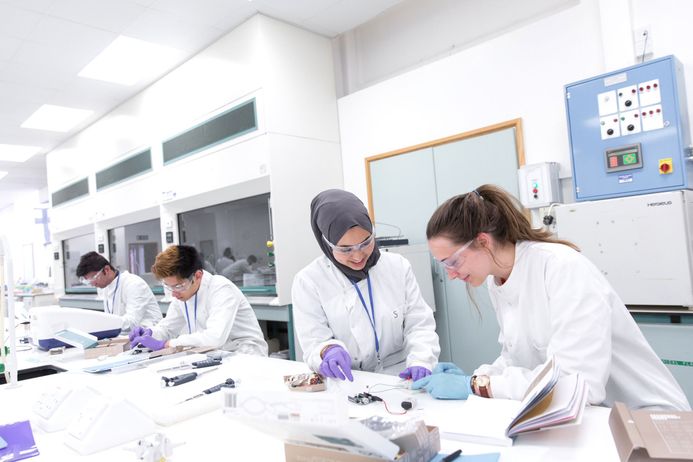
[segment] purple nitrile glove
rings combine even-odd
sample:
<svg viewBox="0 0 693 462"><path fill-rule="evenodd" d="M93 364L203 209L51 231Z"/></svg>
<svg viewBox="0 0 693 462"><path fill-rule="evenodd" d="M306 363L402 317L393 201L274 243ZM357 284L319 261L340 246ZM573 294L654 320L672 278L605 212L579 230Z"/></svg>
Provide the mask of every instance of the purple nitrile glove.
<svg viewBox="0 0 693 462"><path fill-rule="evenodd" d="M153 331L149 328L145 328L142 326L136 326L130 331L129 336L129 340L132 341L137 337L147 335L151 336Z"/></svg>
<svg viewBox="0 0 693 462"><path fill-rule="evenodd" d="M407 368L399 374L399 377L403 379L411 379L412 381L416 381L429 375L431 375L431 371L425 367L417 366L413 366Z"/></svg>
<svg viewBox="0 0 693 462"><path fill-rule="evenodd" d="M131 348L134 348L141 344L145 347L153 351L161 350L165 347L166 341L164 340L158 340L154 338L150 335L145 335L134 338L131 344Z"/></svg>
<svg viewBox="0 0 693 462"><path fill-rule="evenodd" d="M343 380L347 379L353 382L353 377L351 371L351 358L347 351L342 347L338 345L335 345L328 348L323 355L323 360L319 368L322 375L328 377Z"/></svg>

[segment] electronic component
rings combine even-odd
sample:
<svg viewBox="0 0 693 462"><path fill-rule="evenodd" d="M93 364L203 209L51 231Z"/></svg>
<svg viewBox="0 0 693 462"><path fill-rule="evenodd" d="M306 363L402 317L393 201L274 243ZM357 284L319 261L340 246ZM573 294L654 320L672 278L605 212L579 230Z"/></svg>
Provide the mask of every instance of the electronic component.
<svg viewBox="0 0 693 462"><path fill-rule="evenodd" d="M378 401L383 401L382 398L376 396L366 392L362 392L353 396L348 396L348 400L353 403L360 405L366 405Z"/></svg>
<svg viewBox="0 0 693 462"><path fill-rule="evenodd" d="M401 402L401 407L406 411L407 411L416 407L417 403L417 401L413 398L407 398Z"/></svg>
<svg viewBox="0 0 693 462"><path fill-rule="evenodd" d="M325 382L322 376L316 373L302 373L300 374L290 375L284 376L284 382L290 390L295 391L315 392L319 391L323 391L327 388Z"/></svg>

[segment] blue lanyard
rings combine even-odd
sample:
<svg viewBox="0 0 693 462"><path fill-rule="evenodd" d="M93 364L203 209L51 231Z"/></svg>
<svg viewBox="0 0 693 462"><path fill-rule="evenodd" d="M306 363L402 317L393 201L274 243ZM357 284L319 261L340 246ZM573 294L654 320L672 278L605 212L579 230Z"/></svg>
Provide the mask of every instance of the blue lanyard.
<svg viewBox="0 0 693 462"><path fill-rule="evenodd" d="M353 284L357 292L363 307L368 317L374 333L375 341L376 353L380 354L379 353L379 340L377 334L375 323L374 306L371 283L370 282L370 276L367 277L367 282L369 294L369 298L371 307L370 313L368 312L368 308L366 304L365 300L357 284L352 281L352 285Z"/></svg>
<svg viewBox="0 0 693 462"><path fill-rule="evenodd" d="M185 303L184 301L187 321L190 335L192 332L189 316L187 304L187 300ZM197 298L198 294L196 292L195 296L194 311L194 315L195 325L197 325Z"/></svg>
<svg viewBox="0 0 693 462"><path fill-rule="evenodd" d="M109 308L108 300L106 298L106 305L108 314L112 314L114 310L115 304L115 299L119 283L120 274L118 271L118 275L116 280L116 284L113 295L112 301L112 305L113 309L112 310L110 306Z"/></svg>

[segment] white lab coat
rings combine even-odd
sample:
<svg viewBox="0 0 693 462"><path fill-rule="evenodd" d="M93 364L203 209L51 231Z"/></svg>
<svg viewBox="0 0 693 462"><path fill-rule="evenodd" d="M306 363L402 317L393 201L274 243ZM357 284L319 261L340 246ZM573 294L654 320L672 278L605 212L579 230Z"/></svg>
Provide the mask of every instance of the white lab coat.
<svg viewBox="0 0 693 462"><path fill-rule="evenodd" d="M398 373L406 367L420 366L432 369L437 362L440 350L433 312L423 299L409 262L401 256L393 253L382 253L376 265L369 271L375 308L375 321L380 347L381 365L377 360L374 334L368 317L353 285L339 269L325 256L319 257L299 272L294 279L292 291L293 316L298 339L304 352L304 361L317 372L321 363L320 352L327 344L339 344L348 351L352 359L352 368L359 370ZM364 279L357 284L370 311L368 282Z"/></svg>
<svg viewBox="0 0 693 462"><path fill-rule="evenodd" d="M253 272L252 266L248 263L246 259L242 259L232 263L222 270L220 274L235 283L243 283L243 275L249 273Z"/></svg>
<svg viewBox="0 0 693 462"><path fill-rule="evenodd" d="M248 301L239 289L226 278L203 271L203 277L197 293L197 317L195 317L195 295L187 301L187 317L185 302L175 299L170 303L166 317L153 328L153 337L162 340L169 340L169 346L206 346L255 355L267 356L268 348L254 312ZM188 325L188 319L190 323L190 333Z"/></svg>
<svg viewBox="0 0 693 462"><path fill-rule="evenodd" d="M562 244L523 241L516 244L515 264L507 281L501 286L497 285L492 275L487 281L489 293L500 325L499 342L502 346L501 356L491 365L483 365L474 372L491 376L491 391L494 397L520 399L540 366L550 355L554 355L562 373L581 373L589 387L588 402L612 406L615 401L622 401L632 408L652 407L688 410L690 406L680 386L649 345L627 309L600 271L582 254Z"/></svg>
<svg viewBox="0 0 693 462"><path fill-rule="evenodd" d="M126 330L138 326L152 327L162 319L161 310L149 285L139 276L122 270L119 275L107 286L99 291L103 298L104 312L114 314L122 317L123 321L122 329Z"/></svg>

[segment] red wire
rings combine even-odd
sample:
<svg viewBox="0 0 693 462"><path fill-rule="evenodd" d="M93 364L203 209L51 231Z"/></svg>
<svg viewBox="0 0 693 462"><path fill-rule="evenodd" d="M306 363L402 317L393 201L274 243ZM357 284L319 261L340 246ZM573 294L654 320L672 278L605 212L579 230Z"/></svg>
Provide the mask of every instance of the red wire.
<svg viewBox="0 0 693 462"><path fill-rule="evenodd" d="M393 415L403 415L407 413L407 409L403 412L396 413L389 410L386 401L382 400L383 403L387 412Z"/></svg>

